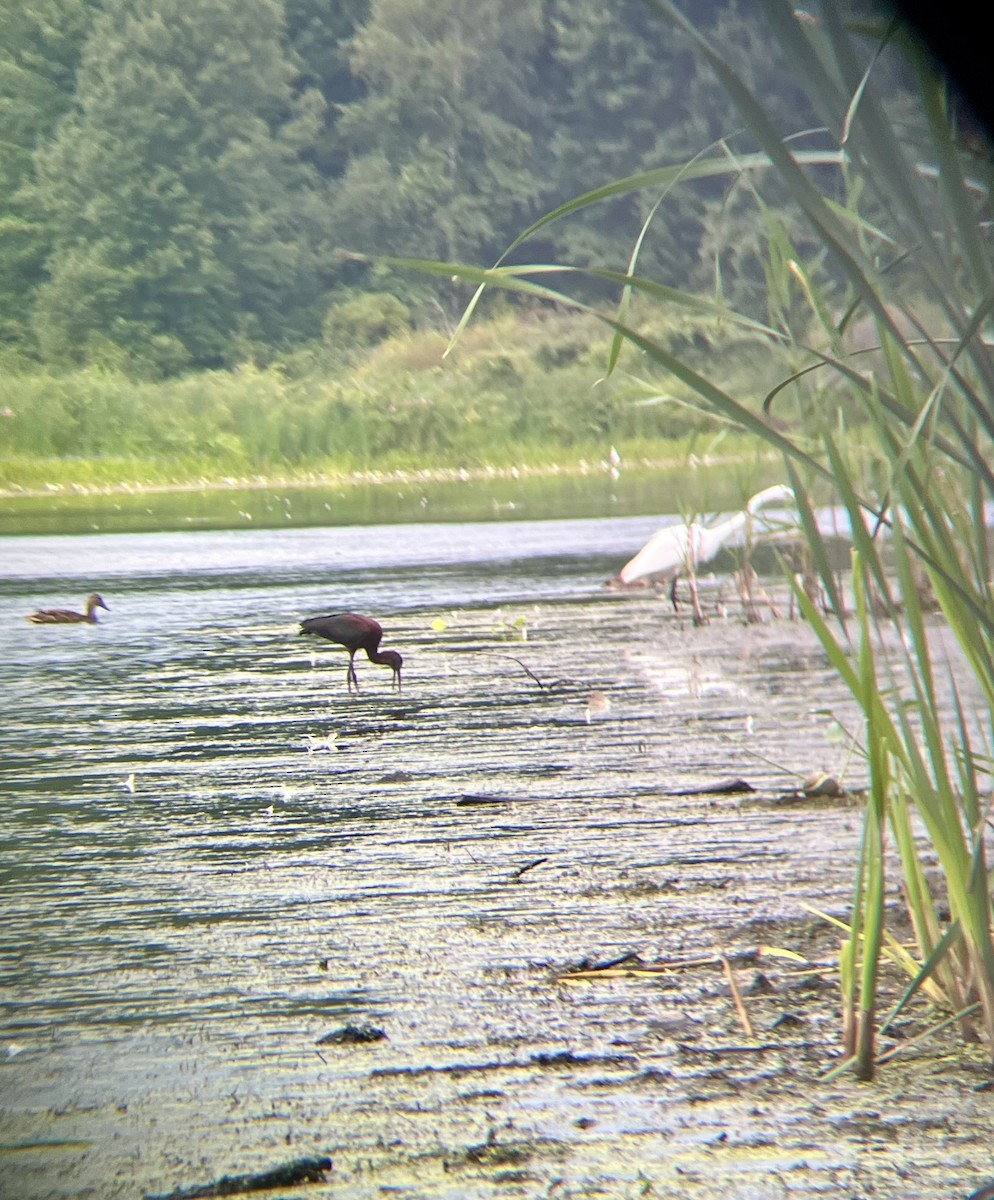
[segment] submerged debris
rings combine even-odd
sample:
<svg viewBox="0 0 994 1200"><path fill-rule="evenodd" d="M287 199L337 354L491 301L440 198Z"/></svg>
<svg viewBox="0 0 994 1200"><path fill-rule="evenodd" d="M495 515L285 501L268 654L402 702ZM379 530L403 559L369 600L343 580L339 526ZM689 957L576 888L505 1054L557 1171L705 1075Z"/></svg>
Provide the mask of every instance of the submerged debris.
<svg viewBox="0 0 994 1200"><path fill-rule="evenodd" d="M711 784L698 787L665 792L666 795L675 796L714 795L725 795L749 793L755 793L756 789L747 781L741 778L728 778Z"/></svg>
<svg viewBox="0 0 994 1200"><path fill-rule="evenodd" d="M231 1196L303 1184L324 1182L326 1172L332 1168L332 1161L328 1158L309 1157L296 1159L289 1163L262 1172L235 1176L224 1176L212 1184L181 1188L165 1194L145 1194L145 1200L198 1200L202 1198Z"/></svg>
<svg viewBox="0 0 994 1200"><path fill-rule="evenodd" d="M329 1033L319 1038L315 1044L319 1045L340 1044L367 1044L387 1039L387 1034L382 1029L369 1025L357 1025L349 1024L340 1029Z"/></svg>

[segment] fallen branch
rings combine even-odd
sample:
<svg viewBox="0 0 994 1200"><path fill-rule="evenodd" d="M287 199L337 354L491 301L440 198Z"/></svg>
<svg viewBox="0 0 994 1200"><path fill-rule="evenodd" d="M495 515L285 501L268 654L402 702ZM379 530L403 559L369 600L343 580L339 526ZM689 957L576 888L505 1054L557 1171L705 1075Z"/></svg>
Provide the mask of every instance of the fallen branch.
<svg viewBox="0 0 994 1200"><path fill-rule="evenodd" d="M328 1158L301 1158L263 1172L234 1176L224 1176L212 1184L177 1189L169 1193L152 1195L147 1193L144 1200L201 1200L212 1197L224 1197L324 1181L326 1172L332 1168L332 1161Z"/></svg>
<svg viewBox="0 0 994 1200"><path fill-rule="evenodd" d="M508 659L518 664L530 678L534 680L538 687L543 690L546 686L542 682L528 666L519 659L514 656L506 654L491 653L493 657Z"/></svg>
<svg viewBox="0 0 994 1200"><path fill-rule="evenodd" d="M729 778L715 783L698 787L664 792L663 794L670 796L719 795L729 795L747 793L755 793L756 789L743 778Z"/></svg>
<svg viewBox="0 0 994 1200"><path fill-rule="evenodd" d="M626 977L646 977L663 975L678 971L720 967L729 960L722 954L686 959L676 959L645 963L635 954L627 954L607 963L589 966L582 966L556 976L556 983L565 982ZM755 949L742 951L732 955L730 961L742 966L754 965L763 956L801 958L792 952L787 952L766 946L760 946Z"/></svg>
<svg viewBox="0 0 994 1200"><path fill-rule="evenodd" d="M514 881L519 881L526 872L548 861L548 856L544 856L524 865L513 872L510 878Z"/></svg>

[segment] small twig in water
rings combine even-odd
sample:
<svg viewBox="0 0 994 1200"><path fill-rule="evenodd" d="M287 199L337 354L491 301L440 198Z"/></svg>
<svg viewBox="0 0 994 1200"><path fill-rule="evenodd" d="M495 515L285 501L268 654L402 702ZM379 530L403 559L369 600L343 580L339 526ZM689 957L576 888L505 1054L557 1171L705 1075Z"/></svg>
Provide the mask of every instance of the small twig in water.
<svg viewBox="0 0 994 1200"><path fill-rule="evenodd" d="M533 861L523 866L512 872L511 877L512 881L519 881L526 872L548 861L548 856L544 856Z"/></svg>
<svg viewBox="0 0 994 1200"><path fill-rule="evenodd" d="M719 940L719 957L732 994L734 1004L745 1034L748 1038L755 1039L755 1032L748 1014L739 988L730 965Z"/></svg>
<svg viewBox="0 0 994 1200"><path fill-rule="evenodd" d="M496 657L505 658L515 662L525 671L528 676L532 678L540 689L544 689L546 685L528 668L526 664L519 659L513 656L505 654L495 654L491 656Z"/></svg>

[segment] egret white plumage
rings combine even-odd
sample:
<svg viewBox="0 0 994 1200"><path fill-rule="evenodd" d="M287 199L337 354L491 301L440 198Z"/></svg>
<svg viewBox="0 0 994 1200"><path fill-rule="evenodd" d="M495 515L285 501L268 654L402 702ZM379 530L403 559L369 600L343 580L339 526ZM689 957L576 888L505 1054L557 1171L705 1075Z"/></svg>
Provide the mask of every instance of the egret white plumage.
<svg viewBox="0 0 994 1200"><path fill-rule="evenodd" d="M785 485L777 485L765 489L751 497L743 510L714 525L704 526L696 521L679 523L660 529L622 569L618 577L622 583L631 583L645 576L683 569L692 574L697 565L710 561L726 543L745 527L757 511L766 504L794 500L793 490Z"/></svg>

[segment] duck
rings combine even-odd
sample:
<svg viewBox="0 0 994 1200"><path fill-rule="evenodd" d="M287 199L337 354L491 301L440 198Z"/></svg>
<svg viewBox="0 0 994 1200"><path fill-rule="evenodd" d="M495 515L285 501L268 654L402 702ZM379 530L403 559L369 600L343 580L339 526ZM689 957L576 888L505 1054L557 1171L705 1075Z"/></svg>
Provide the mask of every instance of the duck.
<svg viewBox="0 0 994 1200"><path fill-rule="evenodd" d="M66 609L59 609L39 610L27 616L27 620L31 623L40 624L77 624L82 623L95 624L99 622L95 611L99 608L110 611L109 607L99 594L93 593L86 599L86 612L82 613Z"/></svg>

